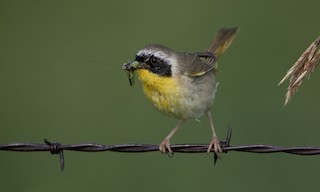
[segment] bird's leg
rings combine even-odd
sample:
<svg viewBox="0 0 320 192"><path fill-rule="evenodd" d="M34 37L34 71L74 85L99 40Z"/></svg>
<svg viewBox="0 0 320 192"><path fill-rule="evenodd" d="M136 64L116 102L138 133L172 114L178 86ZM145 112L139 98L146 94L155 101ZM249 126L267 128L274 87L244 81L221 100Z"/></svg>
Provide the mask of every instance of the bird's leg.
<svg viewBox="0 0 320 192"><path fill-rule="evenodd" d="M173 152L170 147L170 140L175 133L180 127L185 120L183 119L181 120L180 120L174 128L165 138L159 146L159 150L163 153L166 153L168 150L168 153L171 157L173 154Z"/></svg>
<svg viewBox="0 0 320 192"><path fill-rule="evenodd" d="M213 147L213 151L217 154L221 152L222 152L222 150L217 136L215 131L213 122L211 114L212 113L208 110L206 114L209 121L210 126L212 130L212 138L208 148L207 153L211 153L210 152Z"/></svg>

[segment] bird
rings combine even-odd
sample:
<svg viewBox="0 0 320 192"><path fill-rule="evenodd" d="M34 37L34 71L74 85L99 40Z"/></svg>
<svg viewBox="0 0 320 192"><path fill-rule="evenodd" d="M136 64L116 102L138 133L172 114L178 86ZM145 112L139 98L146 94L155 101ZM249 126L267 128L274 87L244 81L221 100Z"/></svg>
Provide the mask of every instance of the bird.
<svg viewBox="0 0 320 192"><path fill-rule="evenodd" d="M179 120L175 127L171 131L164 139L159 146L159 150L163 153L167 153L173 156L173 152L170 146L170 141L173 136L186 120L191 119L197 119L204 115L207 117L212 133L210 142L208 146L207 153L212 151L216 154L222 153L222 150L215 129L210 109L213 103L217 89L218 82L215 79L217 71L217 62L220 57L230 45L238 31L238 27L222 27L218 32L206 51L194 52L181 52L159 44L150 44L139 50L136 55L134 60L123 64L122 69L127 72L130 85L133 86L135 75L137 75L142 84L143 90L146 96L151 102L157 110L166 115L175 118Z"/></svg>

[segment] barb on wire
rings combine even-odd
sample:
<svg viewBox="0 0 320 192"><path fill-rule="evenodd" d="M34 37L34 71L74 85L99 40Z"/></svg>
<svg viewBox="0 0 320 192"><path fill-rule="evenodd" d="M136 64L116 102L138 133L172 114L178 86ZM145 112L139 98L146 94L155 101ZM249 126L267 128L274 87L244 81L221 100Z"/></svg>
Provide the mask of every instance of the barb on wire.
<svg viewBox="0 0 320 192"><path fill-rule="evenodd" d="M92 143L70 144L63 144L56 142L51 142L46 139L45 138L44 143L18 143L0 144L0 151L14 151L27 152L36 151L40 152L44 151L48 151L52 154L59 154L60 165L61 171L63 171L65 162L63 151L65 150L87 152L101 152L105 151L120 152L136 153L141 152L150 152L159 151L158 145L152 144L119 144L107 145ZM303 146L287 147L270 145L262 144L255 144L232 146L230 144L232 133L231 127L228 130L227 136L225 141L221 141L221 147L224 154L231 151L247 152L256 153L278 153L280 152L298 155L320 155L320 147L313 146ZM208 144L172 144L171 148L174 152L187 153L203 153L207 152ZM215 164L218 158L217 154L214 154L214 162Z"/></svg>
<svg viewBox="0 0 320 192"><path fill-rule="evenodd" d="M51 142L46 139L44 139L45 144L48 146L49 146L50 150L49 148L50 153L54 155L55 154L59 154L60 166L62 172L64 169L64 157L63 150L59 148L61 145L60 143L56 142Z"/></svg>

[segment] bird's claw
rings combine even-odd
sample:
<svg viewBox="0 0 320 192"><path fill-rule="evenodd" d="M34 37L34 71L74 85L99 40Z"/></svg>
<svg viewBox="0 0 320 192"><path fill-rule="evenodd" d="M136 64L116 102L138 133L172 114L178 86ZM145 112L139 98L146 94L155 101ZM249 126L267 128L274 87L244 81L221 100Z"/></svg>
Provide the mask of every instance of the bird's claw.
<svg viewBox="0 0 320 192"><path fill-rule="evenodd" d="M172 150L171 151L170 142L168 139L164 139L166 140L163 140L161 144L159 146L159 151L164 154L166 154L170 157L173 157L174 154Z"/></svg>

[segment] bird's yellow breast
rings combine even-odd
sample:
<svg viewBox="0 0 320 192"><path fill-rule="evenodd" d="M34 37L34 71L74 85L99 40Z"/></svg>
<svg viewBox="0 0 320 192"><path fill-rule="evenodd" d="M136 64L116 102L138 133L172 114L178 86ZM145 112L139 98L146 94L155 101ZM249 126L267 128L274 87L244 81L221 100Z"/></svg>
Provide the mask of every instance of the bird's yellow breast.
<svg viewBox="0 0 320 192"><path fill-rule="evenodd" d="M147 98L152 101L152 102L157 109L162 112L166 114L175 117L180 116L176 113L179 108L181 95L180 89L175 78L169 77L160 76L156 74L152 73L145 69L138 69L140 70L136 70L138 76L142 83L144 92Z"/></svg>

